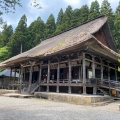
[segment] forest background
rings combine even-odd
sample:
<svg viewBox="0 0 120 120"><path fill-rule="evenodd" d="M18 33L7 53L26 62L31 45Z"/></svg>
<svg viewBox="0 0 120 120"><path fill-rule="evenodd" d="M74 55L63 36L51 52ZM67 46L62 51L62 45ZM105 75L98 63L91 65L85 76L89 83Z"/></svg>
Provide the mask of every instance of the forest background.
<svg viewBox="0 0 120 120"><path fill-rule="evenodd" d="M120 51L120 1L115 11L113 11L109 2L107 1L109 0L103 0L102 4L100 5L99 6L99 2L96 0L92 2L90 7L89 7L86 5L84 5L79 8L73 10L71 6L69 5L64 12L62 8L61 8L59 12L56 21L54 15L51 13L46 22L43 21L40 16L35 20L28 26L27 25L27 18L25 14L22 16L18 23L18 24L14 31L12 25L10 25L4 24L3 29L0 33L0 62L1 62L11 57L26 51L34 47L39 44L40 44L40 42L52 36L54 36L71 28L81 24L85 22L93 19L102 15L106 14L107 17L108 15L108 22L112 35L114 39L114 42L118 50L119 53Z"/></svg>

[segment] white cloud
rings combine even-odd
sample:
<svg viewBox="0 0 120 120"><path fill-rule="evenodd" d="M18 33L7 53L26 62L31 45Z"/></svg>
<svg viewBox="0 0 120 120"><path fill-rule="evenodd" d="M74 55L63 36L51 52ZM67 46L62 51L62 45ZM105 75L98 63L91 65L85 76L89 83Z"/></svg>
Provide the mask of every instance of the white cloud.
<svg viewBox="0 0 120 120"><path fill-rule="evenodd" d="M27 24L28 24L28 27L32 21L33 22L34 20L37 19L37 17L41 16L41 14L43 14L46 9L48 8L48 5L47 4L45 4L44 0L41 0L41 1L37 0L37 3L40 4L41 7L42 7L42 9L37 7L32 6L34 5L34 3L31 5L32 2L33 0L30 1L27 7L27 13L26 16L27 16ZM39 3L40 2L40 3Z"/></svg>
<svg viewBox="0 0 120 120"><path fill-rule="evenodd" d="M76 5L80 3L80 0L64 0L65 2L71 5Z"/></svg>

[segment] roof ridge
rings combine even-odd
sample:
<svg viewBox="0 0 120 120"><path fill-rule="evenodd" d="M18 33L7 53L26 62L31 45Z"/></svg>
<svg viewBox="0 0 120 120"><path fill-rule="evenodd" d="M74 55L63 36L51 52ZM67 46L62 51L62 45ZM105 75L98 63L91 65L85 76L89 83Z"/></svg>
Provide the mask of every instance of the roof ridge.
<svg viewBox="0 0 120 120"><path fill-rule="evenodd" d="M74 26L66 30L51 36L44 39L43 40L43 41L56 36L71 30L85 24L99 18L107 16L105 15L107 14L102 14L104 15L101 15L90 20L88 20L84 22Z"/></svg>

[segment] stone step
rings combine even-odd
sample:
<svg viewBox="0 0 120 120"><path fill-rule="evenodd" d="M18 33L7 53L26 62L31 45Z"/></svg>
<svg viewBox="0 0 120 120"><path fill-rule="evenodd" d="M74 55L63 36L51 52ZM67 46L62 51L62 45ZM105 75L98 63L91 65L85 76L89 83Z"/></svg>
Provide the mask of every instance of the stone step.
<svg viewBox="0 0 120 120"><path fill-rule="evenodd" d="M13 93L9 93L7 94L2 94L2 96L9 97L22 98L28 98L35 97L33 95L25 94L21 94Z"/></svg>
<svg viewBox="0 0 120 120"><path fill-rule="evenodd" d="M104 106L109 104L115 101L113 100L115 99L111 99L111 100L101 102L91 103L91 106L95 107L96 106Z"/></svg>

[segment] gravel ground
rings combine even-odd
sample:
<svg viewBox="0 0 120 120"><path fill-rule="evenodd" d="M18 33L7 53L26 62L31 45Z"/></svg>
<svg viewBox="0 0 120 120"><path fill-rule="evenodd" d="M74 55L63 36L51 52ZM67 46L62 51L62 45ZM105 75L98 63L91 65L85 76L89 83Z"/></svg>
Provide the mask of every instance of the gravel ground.
<svg viewBox="0 0 120 120"><path fill-rule="evenodd" d="M120 120L120 112L118 108L118 104L120 104L120 101L115 102L105 106L99 106L95 107L91 106L86 106L70 104L57 102L49 101L44 99L30 98L23 99L21 98L15 98L0 96L0 120Z"/></svg>

